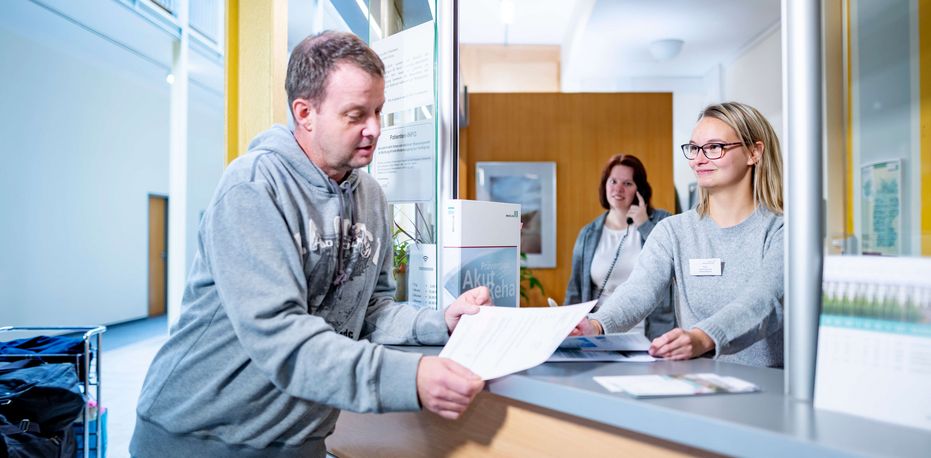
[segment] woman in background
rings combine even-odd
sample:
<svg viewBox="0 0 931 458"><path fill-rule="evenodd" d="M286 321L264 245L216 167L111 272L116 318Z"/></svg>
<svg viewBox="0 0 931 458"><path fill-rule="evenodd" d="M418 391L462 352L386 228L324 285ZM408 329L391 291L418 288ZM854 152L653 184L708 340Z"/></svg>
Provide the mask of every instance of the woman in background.
<svg viewBox="0 0 931 458"><path fill-rule="evenodd" d="M602 207L607 211L581 229L575 244L572 260L572 271L564 300L564 304L572 304L609 297L617 287L626 281L635 266L643 245L658 222L671 214L667 211L653 208L651 204L652 189L647 179L647 173L641 161L633 155L618 154L612 157L603 169L599 186L599 199ZM633 331L644 333L650 340L658 337L675 327L670 295L666 294L647 317L635 324Z"/></svg>
<svg viewBox="0 0 931 458"><path fill-rule="evenodd" d="M703 111L688 143L681 148L697 178L700 205L695 209L666 219L655 227L629 280L608 299L599 310L580 322L573 334L588 335L622 331L633 326L649 314L666 293L671 282L676 285L676 315L680 326L652 341L650 352L653 356L671 359L687 359L709 354L722 360L757 366L781 367L783 363L783 228L782 161L779 142L771 125L756 109L740 103L730 102L709 106Z"/></svg>

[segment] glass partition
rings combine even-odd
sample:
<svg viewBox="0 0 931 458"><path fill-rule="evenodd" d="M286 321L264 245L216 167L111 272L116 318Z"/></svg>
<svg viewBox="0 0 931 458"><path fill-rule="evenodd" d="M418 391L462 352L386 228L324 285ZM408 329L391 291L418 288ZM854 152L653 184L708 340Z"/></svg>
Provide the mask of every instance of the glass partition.
<svg viewBox="0 0 931 458"><path fill-rule="evenodd" d="M439 150L437 136L440 121L436 115L437 62L436 57L436 4L430 0L360 0L354 3L366 14L368 41L386 64L386 100L382 116L382 132L374 159L369 171L382 186L394 217L394 256L395 276L398 286L396 299L427 307L436 307L436 286L437 202L438 190L437 175Z"/></svg>
<svg viewBox="0 0 931 458"><path fill-rule="evenodd" d="M920 96L931 91L929 36L928 19L920 20L917 0L851 0L846 3L845 45L846 106L845 173L835 178L845 180L844 194L828 196L828 209L841 206L844 214L843 235L829 233L829 253L895 256L931 256L931 186L931 139L928 131L922 132L921 125L929 122L931 98ZM825 165L829 169L842 166L829 160Z"/></svg>

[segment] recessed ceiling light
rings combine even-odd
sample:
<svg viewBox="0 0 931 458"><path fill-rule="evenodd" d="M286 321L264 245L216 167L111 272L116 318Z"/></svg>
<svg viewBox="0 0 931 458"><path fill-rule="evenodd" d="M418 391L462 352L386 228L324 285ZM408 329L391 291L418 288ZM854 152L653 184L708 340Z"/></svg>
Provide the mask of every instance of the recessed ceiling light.
<svg viewBox="0 0 931 458"><path fill-rule="evenodd" d="M680 39L663 39L654 41L649 46L649 51L653 58L658 61L664 61L669 60L677 56L681 51L684 41Z"/></svg>

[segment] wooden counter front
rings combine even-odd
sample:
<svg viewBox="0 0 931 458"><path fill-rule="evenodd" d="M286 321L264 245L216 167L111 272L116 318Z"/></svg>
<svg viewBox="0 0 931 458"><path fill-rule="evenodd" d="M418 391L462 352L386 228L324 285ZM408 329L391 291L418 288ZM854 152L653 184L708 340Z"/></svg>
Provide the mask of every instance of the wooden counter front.
<svg viewBox="0 0 931 458"><path fill-rule="evenodd" d="M466 414L457 421L449 421L429 412L374 414L341 413L335 432L326 441L329 452L341 458L364 457L511 456L642 456L661 457L718 456L710 453L528 404L486 392L479 394Z"/></svg>

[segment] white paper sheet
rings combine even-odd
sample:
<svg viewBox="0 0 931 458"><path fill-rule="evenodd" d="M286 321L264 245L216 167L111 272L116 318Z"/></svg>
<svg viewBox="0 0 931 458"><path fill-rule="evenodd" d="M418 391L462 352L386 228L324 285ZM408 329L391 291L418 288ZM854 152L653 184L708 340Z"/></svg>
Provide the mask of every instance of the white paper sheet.
<svg viewBox="0 0 931 458"><path fill-rule="evenodd" d="M647 351L652 343L641 333L634 332L632 333L622 333L592 336L583 336L567 337L559 346L560 349L577 349L589 351Z"/></svg>
<svg viewBox="0 0 931 458"><path fill-rule="evenodd" d="M595 305L595 300L585 303L569 306L530 308L482 307L479 313L462 317L451 337L439 356L451 359L470 369L485 381L534 367L546 361L564 339Z"/></svg>

